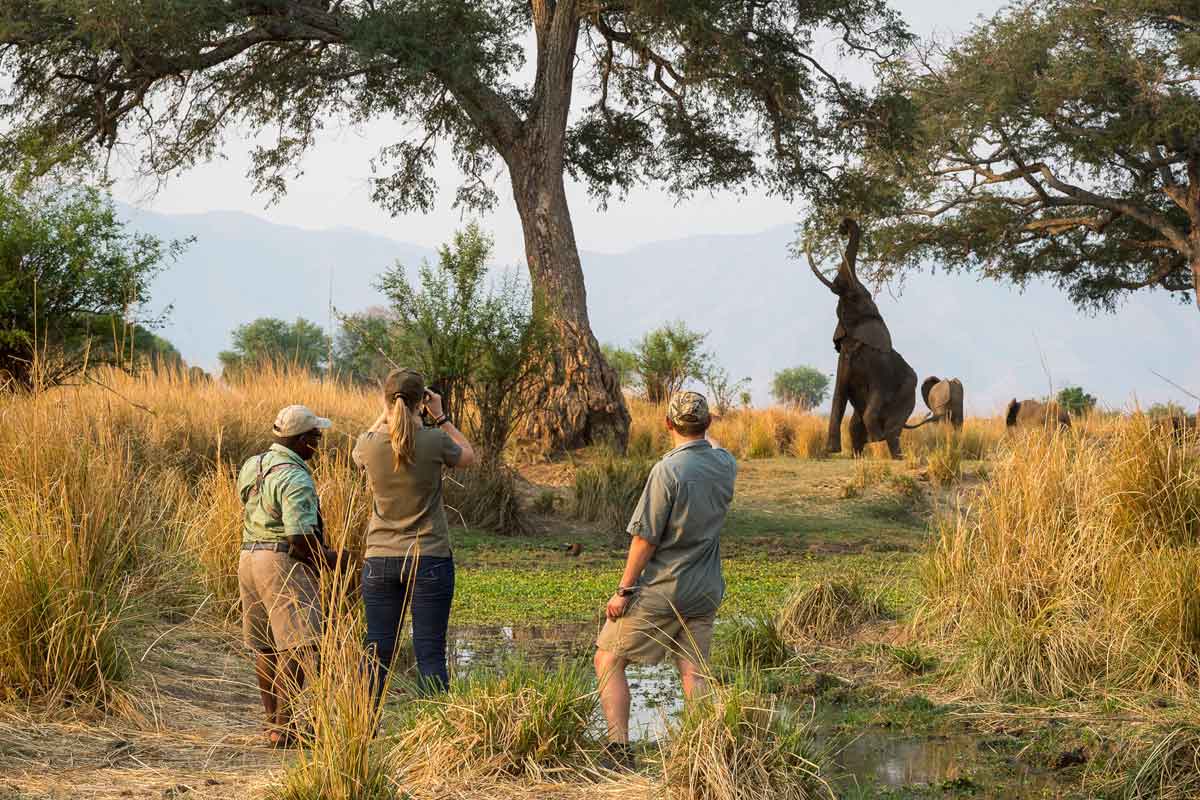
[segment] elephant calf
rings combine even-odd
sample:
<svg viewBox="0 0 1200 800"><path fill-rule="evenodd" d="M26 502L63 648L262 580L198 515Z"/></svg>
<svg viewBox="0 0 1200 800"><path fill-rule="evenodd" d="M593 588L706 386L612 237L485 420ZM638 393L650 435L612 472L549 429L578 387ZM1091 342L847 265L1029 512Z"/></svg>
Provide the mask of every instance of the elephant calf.
<svg viewBox="0 0 1200 800"><path fill-rule="evenodd" d="M1069 428L1071 424L1070 416L1066 409L1055 403L1045 403L1031 399L1018 401L1014 398L1008 406L1006 414L1006 427L1011 428L1034 427L1047 427L1056 422L1060 427Z"/></svg>
<svg viewBox="0 0 1200 800"><path fill-rule="evenodd" d="M930 414L921 424L928 422L950 421L955 430L961 430L964 423L964 390L961 381L957 378L946 380L930 375L921 385L921 394Z"/></svg>

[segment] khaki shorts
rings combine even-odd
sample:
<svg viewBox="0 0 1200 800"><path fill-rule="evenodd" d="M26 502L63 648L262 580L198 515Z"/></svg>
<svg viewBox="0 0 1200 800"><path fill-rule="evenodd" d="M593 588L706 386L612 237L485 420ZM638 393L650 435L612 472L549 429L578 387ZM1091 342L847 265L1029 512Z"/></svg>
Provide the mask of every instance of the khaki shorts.
<svg viewBox="0 0 1200 800"><path fill-rule="evenodd" d="M636 597L621 618L614 620L607 620L597 639L597 647L632 662L642 664L656 664L669 657L675 660L682 659L702 668L707 663L711 645L715 612L695 617L683 617L673 611L646 610Z"/></svg>
<svg viewBox="0 0 1200 800"><path fill-rule="evenodd" d="M259 652L280 652L315 643L321 636L322 618L317 577L310 568L285 553L265 550L241 551L238 574L243 617L243 632L245 645Z"/></svg>

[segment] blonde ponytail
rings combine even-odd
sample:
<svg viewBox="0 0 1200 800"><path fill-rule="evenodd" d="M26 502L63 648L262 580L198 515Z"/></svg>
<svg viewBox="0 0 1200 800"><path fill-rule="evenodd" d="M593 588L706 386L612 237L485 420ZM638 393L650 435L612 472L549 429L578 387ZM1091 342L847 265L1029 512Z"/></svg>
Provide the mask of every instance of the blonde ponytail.
<svg viewBox="0 0 1200 800"><path fill-rule="evenodd" d="M412 412L406 405L402 397L396 395L389 421L390 440L394 454L394 467L397 471L406 466L411 466L414 461L414 450L417 425Z"/></svg>

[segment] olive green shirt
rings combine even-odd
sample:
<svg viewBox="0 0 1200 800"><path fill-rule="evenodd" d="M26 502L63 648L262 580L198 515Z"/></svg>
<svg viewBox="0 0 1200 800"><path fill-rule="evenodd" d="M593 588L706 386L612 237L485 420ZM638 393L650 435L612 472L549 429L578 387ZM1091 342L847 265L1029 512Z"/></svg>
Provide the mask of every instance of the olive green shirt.
<svg viewBox="0 0 1200 800"><path fill-rule="evenodd" d="M446 514L443 502L443 467L457 465L463 452L447 433L437 428L421 428L416 431L413 463L396 468L391 442L387 434L368 431L359 437L352 453L353 460L366 470L372 492L373 507L366 534L366 557L403 557L411 555L448 557L452 555Z"/></svg>
<svg viewBox="0 0 1200 800"><path fill-rule="evenodd" d="M280 444L273 444L267 452L250 458L241 466L237 485L239 496L244 505L243 542L284 542L288 537L319 534L319 501L315 483L308 465L294 452ZM261 491L254 491L261 471L263 477Z"/></svg>
<svg viewBox="0 0 1200 800"><path fill-rule="evenodd" d="M637 583L641 588L638 603L650 610L676 612L685 617L701 616L715 612L723 598L725 587L720 560L720 533L733 496L738 465L732 454L702 439L688 442L669 452L653 468L627 530L657 546Z"/></svg>

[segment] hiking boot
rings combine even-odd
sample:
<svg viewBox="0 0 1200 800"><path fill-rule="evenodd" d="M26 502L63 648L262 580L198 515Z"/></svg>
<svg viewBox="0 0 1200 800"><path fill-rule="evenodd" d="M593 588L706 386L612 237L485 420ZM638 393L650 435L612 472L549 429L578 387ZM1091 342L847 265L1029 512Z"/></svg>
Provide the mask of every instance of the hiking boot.
<svg viewBox="0 0 1200 800"><path fill-rule="evenodd" d="M637 762L633 747L628 743L608 742L599 757L599 766L604 769L615 772L636 772Z"/></svg>

